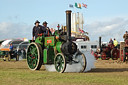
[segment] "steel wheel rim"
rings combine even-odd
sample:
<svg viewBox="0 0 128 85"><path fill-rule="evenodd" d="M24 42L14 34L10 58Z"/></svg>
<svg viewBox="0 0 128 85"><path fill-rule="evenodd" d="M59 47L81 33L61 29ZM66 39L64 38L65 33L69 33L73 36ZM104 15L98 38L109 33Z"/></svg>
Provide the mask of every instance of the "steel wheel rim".
<svg viewBox="0 0 128 85"><path fill-rule="evenodd" d="M115 60L117 60L119 57L119 51L117 49L113 49L111 53L112 54L112 58Z"/></svg>
<svg viewBox="0 0 128 85"><path fill-rule="evenodd" d="M63 73L63 72L65 69L65 59L63 55L59 54L55 57L55 67L56 71L61 72L59 73Z"/></svg>
<svg viewBox="0 0 128 85"><path fill-rule="evenodd" d="M30 69L34 69L37 65L38 61L38 52L36 46L33 44L32 44L28 47L27 56L27 62Z"/></svg>

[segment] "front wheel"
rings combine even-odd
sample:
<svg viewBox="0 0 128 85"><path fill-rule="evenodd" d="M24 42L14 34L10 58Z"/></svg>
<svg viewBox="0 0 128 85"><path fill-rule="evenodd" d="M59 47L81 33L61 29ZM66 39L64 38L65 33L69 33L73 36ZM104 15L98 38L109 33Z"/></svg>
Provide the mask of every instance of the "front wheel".
<svg viewBox="0 0 128 85"><path fill-rule="evenodd" d="M41 68L43 61L43 55L42 50L43 52L41 45L37 43L32 42L32 44L31 42L29 46L28 47L26 56L27 58L27 63L30 70L39 70Z"/></svg>
<svg viewBox="0 0 128 85"><path fill-rule="evenodd" d="M61 53L58 53L55 57L54 62L56 71L60 73L63 73L65 71L66 67L66 60L65 56Z"/></svg>
<svg viewBox="0 0 128 85"><path fill-rule="evenodd" d="M106 60L106 56L107 56L105 52L101 52L101 58L102 60Z"/></svg>
<svg viewBox="0 0 128 85"><path fill-rule="evenodd" d="M110 56L109 58L105 52L101 52L101 59L104 60L109 60L110 58Z"/></svg>

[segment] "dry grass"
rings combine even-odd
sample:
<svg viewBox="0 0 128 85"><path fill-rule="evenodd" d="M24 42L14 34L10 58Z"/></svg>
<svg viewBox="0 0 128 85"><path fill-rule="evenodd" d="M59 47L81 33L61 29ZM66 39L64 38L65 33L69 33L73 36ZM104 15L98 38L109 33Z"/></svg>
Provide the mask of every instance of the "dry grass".
<svg viewBox="0 0 128 85"><path fill-rule="evenodd" d="M99 60L95 63L96 69L94 69L87 73L66 73L62 74L55 72L49 72L45 71L44 67L42 67L40 71L32 71L28 69L26 61L24 60L25 61L20 61L16 62L14 61L8 62L0 61L0 85L128 85L128 64L124 63L119 63L115 61L110 60L108 61L103 61Z"/></svg>

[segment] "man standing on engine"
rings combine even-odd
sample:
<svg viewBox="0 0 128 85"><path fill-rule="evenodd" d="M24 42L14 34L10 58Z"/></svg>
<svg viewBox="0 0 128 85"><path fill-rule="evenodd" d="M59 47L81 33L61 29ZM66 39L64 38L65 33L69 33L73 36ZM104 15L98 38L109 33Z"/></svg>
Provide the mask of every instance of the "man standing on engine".
<svg viewBox="0 0 128 85"><path fill-rule="evenodd" d="M128 34L127 30L123 36L124 40L124 41L128 39Z"/></svg>
<svg viewBox="0 0 128 85"><path fill-rule="evenodd" d="M114 46L117 47L118 43L118 42L114 37Z"/></svg>
<svg viewBox="0 0 128 85"><path fill-rule="evenodd" d="M113 42L112 37L109 42L109 44L112 44L113 46Z"/></svg>
<svg viewBox="0 0 128 85"><path fill-rule="evenodd" d="M33 36L32 39L33 42L34 38L36 39L37 38L39 34L45 33L45 29L42 29L44 28L40 25L38 24L40 23L37 19L35 23L34 22L35 26L33 28L33 32L32 33Z"/></svg>
<svg viewBox="0 0 128 85"><path fill-rule="evenodd" d="M45 21L44 23L43 21L43 29L47 30L44 32L46 32L45 35L48 36L52 34L49 28L48 26L47 28L47 24L49 24Z"/></svg>

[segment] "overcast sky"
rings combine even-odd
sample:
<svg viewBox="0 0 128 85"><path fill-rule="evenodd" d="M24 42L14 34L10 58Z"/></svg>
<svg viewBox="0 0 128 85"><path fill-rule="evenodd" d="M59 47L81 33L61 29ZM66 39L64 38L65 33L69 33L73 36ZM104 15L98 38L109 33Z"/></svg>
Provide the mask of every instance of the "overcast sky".
<svg viewBox="0 0 128 85"><path fill-rule="evenodd" d="M84 30L90 33L89 34L89 35L92 41L97 40L99 36L102 36L104 41L108 41L110 37L111 38L115 38L119 41L123 40L122 38L123 34L127 29L128 31L128 10L127 12L128 6L128 0L1 0L0 3L0 39L16 38L20 38L25 37L31 39L31 34L32 28L34 24L35 20L39 20L41 23L41 25L43 21L47 21L49 26L49 27L56 28L57 24L65 24L65 12L67 9L71 9L74 12L79 12L83 13L84 17L84 22L85 20L84 26ZM85 8L79 9L73 8L69 8L69 4L75 4L75 2L80 3L84 3L88 5L87 9Z"/></svg>

